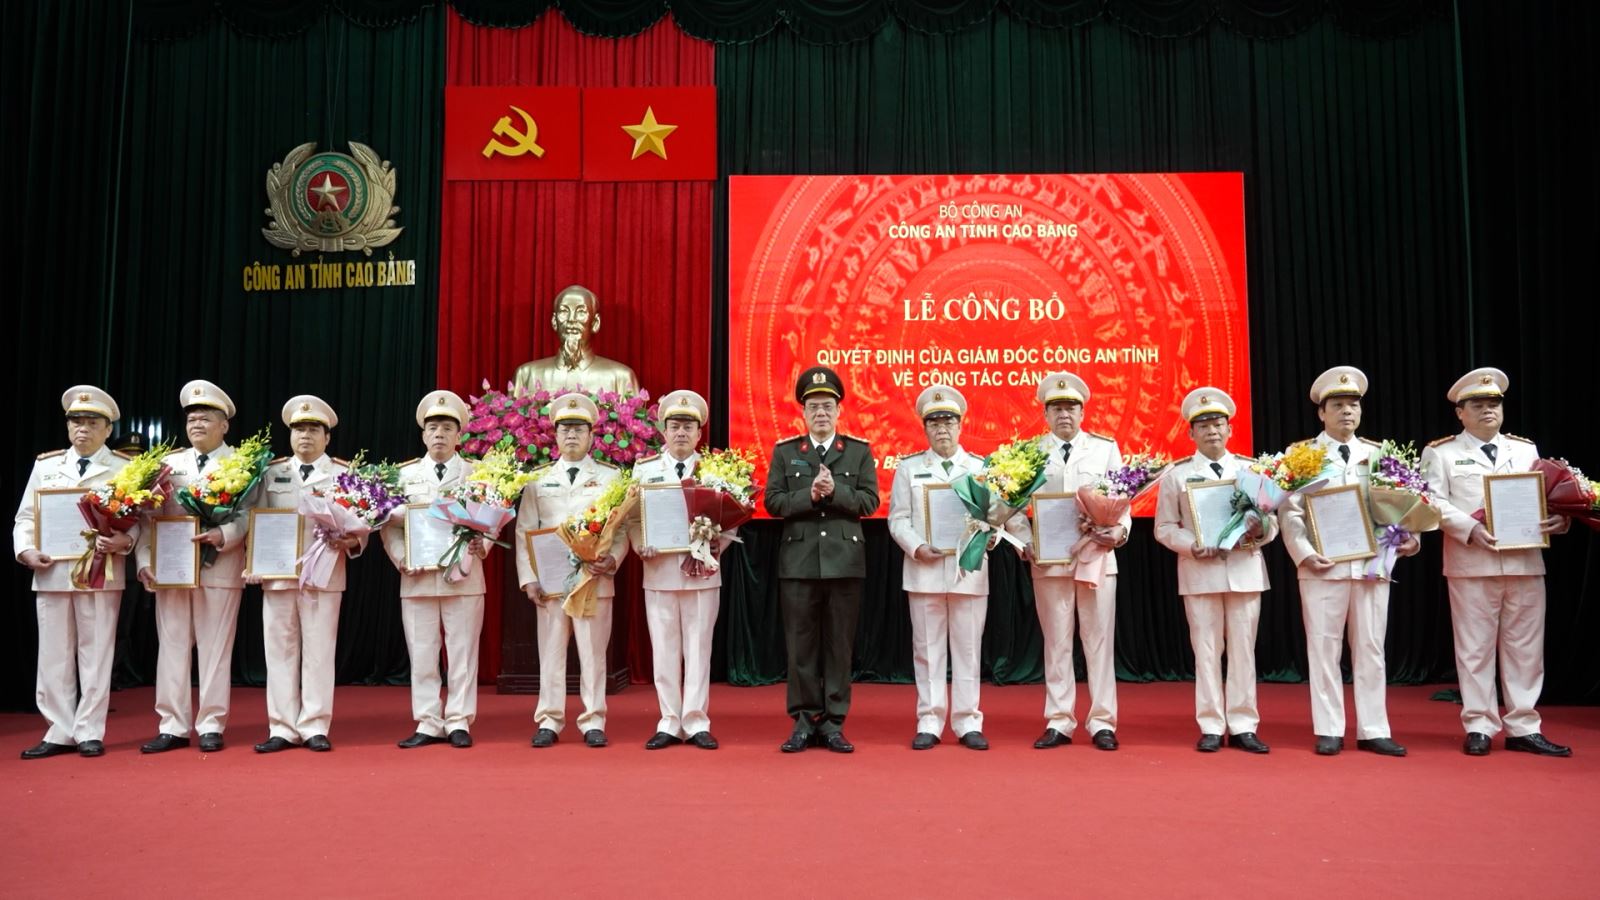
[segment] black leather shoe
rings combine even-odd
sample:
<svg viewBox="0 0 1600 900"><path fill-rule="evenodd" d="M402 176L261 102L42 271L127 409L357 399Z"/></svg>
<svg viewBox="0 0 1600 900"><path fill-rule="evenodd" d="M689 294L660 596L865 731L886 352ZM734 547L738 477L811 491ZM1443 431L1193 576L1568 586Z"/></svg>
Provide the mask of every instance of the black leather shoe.
<svg viewBox="0 0 1600 900"><path fill-rule="evenodd" d="M703 731L692 735L687 742L703 750L714 750L718 749L720 745L713 735L708 731Z"/></svg>
<svg viewBox="0 0 1600 900"><path fill-rule="evenodd" d="M989 750L989 743L981 731L970 731L960 737L960 743L968 749L984 751Z"/></svg>
<svg viewBox="0 0 1600 900"><path fill-rule="evenodd" d="M1316 735L1315 751L1316 755L1337 755L1342 751L1344 744L1342 736L1324 736Z"/></svg>
<svg viewBox="0 0 1600 900"><path fill-rule="evenodd" d="M450 732L448 736L448 741L453 748L460 749L469 748L473 746L473 740L469 732L464 729L455 729Z"/></svg>
<svg viewBox="0 0 1600 900"><path fill-rule="evenodd" d="M676 744L682 743L681 739L673 735L663 732L658 731L644 743L645 750L658 750Z"/></svg>
<svg viewBox="0 0 1600 900"><path fill-rule="evenodd" d="M210 732L201 735L199 741L199 748L200 752L218 752L224 749L224 740L222 734L217 732Z"/></svg>
<svg viewBox="0 0 1600 900"><path fill-rule="evenodd" d="M1270 747L1260 740L1254 732L1244 732L1236 734L1229 734L1228 745L1255 754L1265 754L1270 752Z"/></svg>
<svg viewBox="0 0 1600 900"><path fill-rule="evenodd" d="M825 735L822 738L824 746L830 751L838 753L852 753L855 748L845 737L841 732L833 732Z"/></svg>
<svg viewBox="0 0 1600 900"><path fill-rule="evenodd" d="M294 748L298 746L284 738L276 736L271 736L267 741L253 745L256 753L272 753Z"/></svg>
<svg viewBox="0 0 1600 900"><path fill-rule="evenodd" d="M402 749L412 749L432 744L445 742L446 738L440 736L428 735L417 731L407 738L398 742L397 746Z"/></svg>
<svg viewBox="0 0 1600 900"><path fill-rule="evenodd" d="M80 756L87 757L98 757L104 755L104 747L102 741L96 740L89 740L80 743L77 748Z"/></svg>
<svg viewBox="0 0 1600 900"><path fill-rule="evenodd" d="M608 740L602 729L590 729L584 733L584 741L586 745L591 748L602 748L608 746Z"/></svg>
<svg viewBox="0 0 1600 900"><path fill-rule="evenodd" d="M75 752L79 748L75 745L61 744L43 741L37 745L21 752L21 759L36 759Z"/></svg>
<svg viewBox="0 0 1600 900"><path fill-rule="evenodd" d="M1463 751L1466 755L1475 756L1487 756L1491 749L1491 739L1487 734L1473 732L1467 734L1463 747Z"/></svg>
<svg viewBox="0 0 1600 900"><path fill-rule="evenodd" d="M1094 734L1092 741L1096 749L1108 751L1118 750L1119 744L1114 732L1109 729L1102 729Z"/></svg>
<svg viewBox="0 0 1600 900"><path fill-rule="evenodd" d="M1405 748L1389 738L1364 739L1357 739L1357 749L1382 755L1396 757L1404 757L1408 753Z"/></svg>
<svg viewBox="0 0 1600 900"><path fill-rule="evenodd" d="M1034 749L1046 749L1072 744L1071 737L1052 728L1047 728L1039 739L1034 742Z"/></svg>
<svg viewBox="0 0 1600 900"><path fill-rule="evenodd" d="M314 735L305 741L304 746L309 750L316 752L327 752L333 749L330 740L324 735Z"/></svg>
<svg viewBox="0 0 1600 900"><path fill-rule="evenodd" d="M928 750L940 743L940 738L934 734L922 732L918 732L914 737L911 743L911 749L916 750Z"/></svg>
<svg viewBox="0 0 1600 900"><path fill-rule="evenodd" d="M547 748L558 742L558 735L554 730L547 728L540 728L533 737L530 745L535 748Z"/></svg>
<svg viewBox="0 0 1600 900"><path fill-rule="evenodd" d="M1534 754L1561 757L1569 757L1573 754L1570 747L1559 745L1549 741L1540 733L1534 733L1529 735L1518 737L1507 737L1506 742L1506 749L1512 751L1529 752Z"/></svg>
<svg viewBox="0 0 1600 900"><path fill-rule="evenodd" d="M1196 751L1210 753L1219 751L1222 746L1222 735L1202 733L1196 744Z"/></svg>
<svg viewBox="0 0 1600 900"><path fill-rule="evenodd" d="M156 738L142 745L140 749L142 753L151 754L165 752L175 749L188 747L191 740L187 737L181 737L161 732Z"/></svg>
<svg viewBox="0 0 1600 900"><path fill-rule="evenodd" d="M796 729L784 743L780 746L780 750L785 753L797 753L805 751L810 745L812 737L810 732Z"/></svg>

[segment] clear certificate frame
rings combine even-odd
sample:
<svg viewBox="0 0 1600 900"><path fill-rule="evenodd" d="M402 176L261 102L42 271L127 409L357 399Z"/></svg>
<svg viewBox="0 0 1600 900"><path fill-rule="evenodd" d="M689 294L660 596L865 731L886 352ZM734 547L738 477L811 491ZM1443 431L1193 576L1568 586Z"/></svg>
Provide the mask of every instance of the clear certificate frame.
<svg viewBox="0 0 1600 900"><path fill-rule="evenodd" d="M1543 472L1538 472L1492 474L1483 476L1485 527L1497 539L1496 550L1543 549L1550 547L1549 535L1542 532L1538 526L1548 515Z"/></svg>
<svg viewBox="0 0 1600 900"><path fill-rule="evenodd" d="M1191 482L1185 485L1185 498L1189 509L1190 519L1199 547L1214 549L1219 545L1221 532L1233 515L1233 496L1236 491L1236 479Z"/></svg>
<svg viewBox="0 0 1600 900"><path fill-rule="evenodd" d="M1310 533L1318 554L1336 562L1354 561L1368 559L1378 554L1367 504L1359 485L1351 484L1317 490L1306 495L1305 510Z"/></svg>

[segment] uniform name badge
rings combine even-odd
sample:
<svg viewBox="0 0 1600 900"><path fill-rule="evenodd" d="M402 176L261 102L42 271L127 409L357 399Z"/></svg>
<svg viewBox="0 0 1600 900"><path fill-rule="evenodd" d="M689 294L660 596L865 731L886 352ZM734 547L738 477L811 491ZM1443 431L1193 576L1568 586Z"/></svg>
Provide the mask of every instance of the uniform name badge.
<svg viewBox="0 0 1600 900"><path fill-rule="evenodd" d="M89 527L78 507L79 502L90 490L83 488L37 489L34 494L34 515L35 545L39 552L56 560L72 560L83 556L91 550L91 542L82 535Z"/></svg>
<svg viewBox="0 0 1600 900"><path fill-rule="evenodd" d="M939 553L946 555L955 555L966 532L967 522L966 507L949 484L921 485L924 503L923 542Z"/></svg>
<svg viewBox="0 0 1600 900"><path fill-rule="evenodd" d="M440 560L448 550L454 538L454 527L449 521L428 514L432 504L428 502L406 504L405 533L405 564L407 569L429 571L438 569Z"/></svg>
<svg viewBox="0 0 1600 900"><path fill-rule="evenodd" d="M1236 479L1193 482L1186 485L1186 498L1189 508L1191 524L1199 547L1213 549L1219 546L1222 531L1233 516L1233 497L1236 491Z"/></svg>
<svg viewBox="0 0 1600 900"><path fill-rule="evenodd" d="M195 516L159 516L151 519L151 555L155 589L187 589L197 587L201 565L201 546L195 539L200 534L199 521Z"/></svg>
<svg viewBox="0 0 1600 900"><path fill-rule="evenodd" d="M1033 495L1033 551L1036 564L1043 565L1071 564L1073 560L1071 549L1080 537L1081 510L1075 492L1042 492Z"/></svg>
<svg viewBox="0 0 1600 900"><path fill-rule="evenodd" d="M250 510L247 567L247 573L262 580L276 580L295 579L299 578L299 560L302 550L303 519L295 509L255 509Z"/></svg>
<svg viewBox="0 0 1600 900"><path fill-rule="evenodd" d="M1515 549L1548 548L1549 536L1541 531L1540 523L1548 516L1543 472L1527 472L1523 473L1507 473L1483 476L1485 527L1497 540L1496 549L1500 551Z"/></svg>
<svg viewBox="0 0 1600 900"><path fill-rule="evenodd" d="M1306 495L1306 516L1311 537L1318 554L1334 562L1352 561L1368 559L1378 554L1367 506L1359 485L1351 484L1319 490Z"/></svg>

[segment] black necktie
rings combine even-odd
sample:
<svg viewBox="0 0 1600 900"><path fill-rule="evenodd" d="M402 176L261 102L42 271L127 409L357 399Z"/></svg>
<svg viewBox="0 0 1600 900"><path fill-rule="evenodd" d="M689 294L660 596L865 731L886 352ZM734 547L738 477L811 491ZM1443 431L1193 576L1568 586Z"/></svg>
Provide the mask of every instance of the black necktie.
<svg viewBox="0 0 1600 900"><path fill-rule="evenodd" d="M1222 465L1218 462L1213 461L1209 465L1220 479L1223 473Z"/></svg>
<svg viewBox="0 0 1600 900"><path fill-rule="evenodd" d="M1347 465L1349 461L1351 453L1348 445L1341 444L1339 447L1339 452L1342 459Z"/></svg>
<svg viewBox="0 0 1600 900"><path fill-rule="evenodd" d="M79 476L83 476L90 462L89 458L80 458L78 461Z"/></svg>
<svg viewBox="0 0 1600 900"><path fill-rule="evenodd" d="M198 455L198 466L199 470L203 471L209 458L208 454L202 453Z"/></svg>
<svg viewBox="0 0 1600 900"><path fill-rule="evenodd" d="M569 484L575 483L576 478L580 470L579 467L575 466L568 468L567 472L569 479Z"/></svg>
<svg viewBox="0 0 1600 900"><path fill-rule="evenodd" d="M1072 445L1069 443L1065 443L1062 448L1062 458L1064 463L1069 462L1072 450Z"/></svg>
<svg viewBox="0 0 1600 900"><path fill-rule="evenodd" d="M299 467L302 481L306 481L314 467L310 464L301 464Z"/></svg>
<svg viewBox="0 0 1600 900"><path fill-rule="evenodd" d="M677 476L681 481L684 477L685 463L679 461L676 465Z"/></svg>
<svg viewBox="0 0 1600 900"><path fill-rule="evenodd" d="M1491 443L1486 443L1481 448L1492 464L1496 461L1497 447Z"/></svg>
<svg viewBox="0 0 1600 900"><path fill-rule="evenodd" d="M437 480L442 481L445 475L446 469L447 467L445 463L436 463L435 468Z"/></svg>

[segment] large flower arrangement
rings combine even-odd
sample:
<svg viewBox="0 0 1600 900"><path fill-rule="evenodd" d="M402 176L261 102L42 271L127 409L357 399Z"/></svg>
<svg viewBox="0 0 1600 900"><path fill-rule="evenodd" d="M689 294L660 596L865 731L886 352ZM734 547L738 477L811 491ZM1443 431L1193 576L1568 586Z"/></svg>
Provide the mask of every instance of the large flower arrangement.
<svg viewBox="0 0 1600 900"><path fill-rule="evenodd" d="M129 532L145 512L161 507L171 491L170 468L162 460L173 449L169 443L161 443L139 454L110 479L107 485L92 489L80 499L78 507L90 529L83 533L89 544L89 551L76 562L70 574L73 583L77 588L98 590L105 587L107 554L94 549L96 537Z"/></svg>
<svg viewBox="0 0 1600 900"><path fill-rule="evenodd" d="M461 451L465 457L480 458L495 448L511 452L522 467L531 470L551 462L560 454L555 445L555 427L549 416L549 404L559 394L537 386L530 392L520 392L509 383L504 391L492 389L487 380L482 382L483 395L471 397L470 417L462 436ZM664 441L656 424L658 411L648 392L622 393L611 391L592 392L579 390L595 402L600 416L594 428L593 457L623 468L631 467L638 459L659 451Z"/></svg>
<svg viewBox="0 0 1600 900"><path fill-rule="evenodd" d="M191 514L197 517L205 528L217 528L232 521L246 510L271 460L270 426L264 426L260 431L241 442L231 455L224 457L212 471L177 493L177 501ZM214 545L202 545L202 566L211 566L219 551Z"/></svg>

